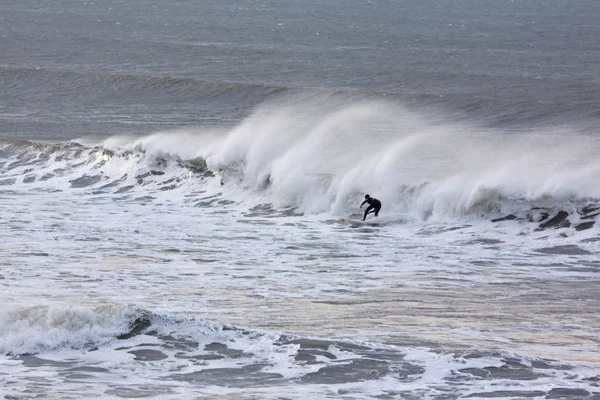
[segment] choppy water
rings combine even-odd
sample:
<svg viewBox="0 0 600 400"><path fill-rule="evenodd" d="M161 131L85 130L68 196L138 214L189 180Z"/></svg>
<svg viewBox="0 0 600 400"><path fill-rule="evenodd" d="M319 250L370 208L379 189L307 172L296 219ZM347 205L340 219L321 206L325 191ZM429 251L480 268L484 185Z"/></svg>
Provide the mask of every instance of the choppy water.
<svg viewBox="0 0 600 400"><path fill-rule="evenodd" d="M599 239L600 189L598 4L587 2L348 2L344 4L312 2L126 3L2 1L0 80L0 393L6 399L53 398L232 398L454 399L463 398L600 399ZM380 216L360 224L362 196L368 192L384 202Z"/></svg>

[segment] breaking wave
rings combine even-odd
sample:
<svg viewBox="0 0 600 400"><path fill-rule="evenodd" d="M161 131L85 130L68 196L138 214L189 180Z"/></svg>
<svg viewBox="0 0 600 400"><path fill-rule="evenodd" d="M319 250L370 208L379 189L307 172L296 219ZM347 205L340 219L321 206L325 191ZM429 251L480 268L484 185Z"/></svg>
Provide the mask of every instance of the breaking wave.
<svg viewBox="0 0 600 400"><path fill-rule="evenodd" d="M0 350L3 354L3 364L12 363L19 378L23 367L32 368L44 366L46 378L65 384L72 384L72 379L99 379L98 385L103 386L123 398L119 384L135 370L136 379L128 382L127 387L140 393L172 393L171 387L181 382L220 392L225 388L242 388L246 391L289 389L285 384L293 381L303 393L322 393L324 389L346 391L360 390L374 396L415 395L421 398L433 398L450 393L457 397L565 396L569 398L586 397L595 392L595 369L501 351L458 350L453 352L434 352L428 349L357 341L331 340L252 330L214 323L201 319L161 315L129 307L108 306L91 309L80 307L39 306L27 308L4 309L0 314ZM158 365L161 372L155 377Z"/></svg>
<svg viewBox="0 0 600 400"><path fill-rule="evenodd" d="M96 142L83 138L70 143L39 143L9 140L0 142L0 185L12 187L63 190L85 189L95 193L119 195L127 193L152 197L161 192L210 192L249 208L266 202L276 208L293 208L302 213L344 215L354 212L366 192L382 200L386 214L396 215L399 219L444 221L468 218L497 218L511 213L516 218L542 221L544 212L551 215L563 210L570 214L588 215L600 200L600 187L598 183L600 144L596 138L564 130L510 133L427 120L393 103L366 101L349 105L297 102L267 104L230 131L185 130L156 133L145 137L117 136ZM540 216L533 216L530 210L540 210Z"/></svg>

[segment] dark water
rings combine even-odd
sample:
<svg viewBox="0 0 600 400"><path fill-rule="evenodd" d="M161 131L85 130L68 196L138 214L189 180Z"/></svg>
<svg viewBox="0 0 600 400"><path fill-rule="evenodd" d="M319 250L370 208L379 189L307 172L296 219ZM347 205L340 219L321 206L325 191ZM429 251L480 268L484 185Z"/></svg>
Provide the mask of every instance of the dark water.
<svg viewBox="0 0 600 400"><path fill-rule="evenodd" d="M595 133L600 111L600 27L598 21L600 5L593 1L395 1L350 1L345 3L320 1L175 2L77 1L44 2L7 0L0 3L2 51L0 55L0 134L5 137L45 139L70 139L87 135L104 137L119 133L147 133L161 129L232 124L249 114L254 107L274 95L328 98L334 92L343 92L345 99L385 96L415 109L504 128L577 123L580 128Z"/></svg>

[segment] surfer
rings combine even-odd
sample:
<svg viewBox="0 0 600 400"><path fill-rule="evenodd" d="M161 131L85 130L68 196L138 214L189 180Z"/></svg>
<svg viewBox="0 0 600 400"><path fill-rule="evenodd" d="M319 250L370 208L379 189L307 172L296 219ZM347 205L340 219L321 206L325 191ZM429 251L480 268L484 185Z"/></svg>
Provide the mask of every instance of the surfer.
<svg viewBox="0 0 600 400"><path fill-rule="evenodd" d="M363 202L360 206L361 210L365 203L368 203L369 205L365 211L364 214L363 221L365 221L366 217L369 213L374 212L376 217L377 217L382 205L380 201L379 200L372 197L368 194L365 195L365 199Z"/></svg>

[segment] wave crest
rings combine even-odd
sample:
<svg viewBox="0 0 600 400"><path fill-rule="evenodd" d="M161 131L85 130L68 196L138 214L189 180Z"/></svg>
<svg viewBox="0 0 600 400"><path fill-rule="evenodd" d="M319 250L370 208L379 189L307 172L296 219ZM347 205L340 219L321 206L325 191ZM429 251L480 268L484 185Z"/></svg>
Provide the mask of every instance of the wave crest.
<svg viewBox="0 0 600 400"><path fill-rule="evenodd" d="M304 213L325 213L341 215L358 212L357 207L366 192L382 200L384 213L416 220L452 220L458 218L489 217L541 207L556 208L581 207L600 200L600 187L598 183L600 143L596 138L562 130L512 133L484 130L478 127L445 124L424 118L393 103L368 101L351 103L311 102L268 103L237 126L227 131L187 130L164 132L142 137L115 136L101 142L50 144L15 141L0 141L0 178L7 185L61 180L71 184L62 188L87 188L120 194L143 186L146 196L152 197L154 192L177 189L181 192L206 189L206 185L217 185L220 196L233 198L250 208L266 202L277 208L295 208Z"/></svg>

